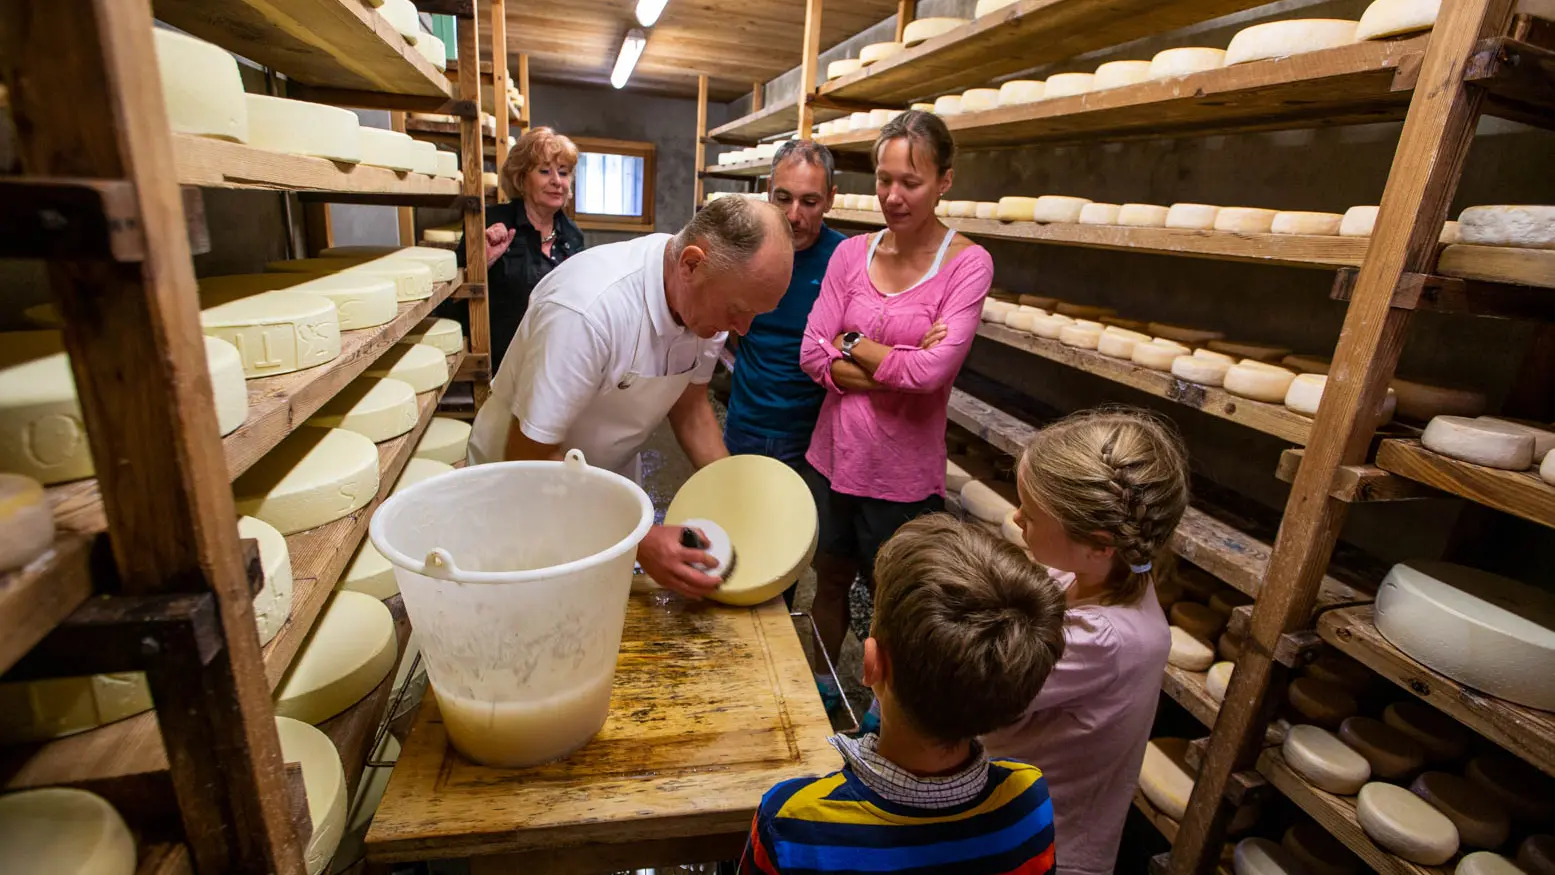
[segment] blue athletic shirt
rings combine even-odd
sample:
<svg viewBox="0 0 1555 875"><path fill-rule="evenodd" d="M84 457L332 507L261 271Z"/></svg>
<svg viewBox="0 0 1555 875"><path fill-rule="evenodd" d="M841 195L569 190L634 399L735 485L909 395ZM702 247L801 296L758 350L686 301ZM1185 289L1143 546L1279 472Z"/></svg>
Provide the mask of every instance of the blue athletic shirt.
<svg viewBox="0 0 1555 875"><path fill-rule="evenodd" d="M813 431L826 392L801 370L799 363L801 340L812 309L820 293L822 281L833 252L846 236L824 225L815 244L795 254L791 283L775 311L756 316L748 334L738 340L732 394L726 419L730 428L766 437L809 436Z"/></svg>

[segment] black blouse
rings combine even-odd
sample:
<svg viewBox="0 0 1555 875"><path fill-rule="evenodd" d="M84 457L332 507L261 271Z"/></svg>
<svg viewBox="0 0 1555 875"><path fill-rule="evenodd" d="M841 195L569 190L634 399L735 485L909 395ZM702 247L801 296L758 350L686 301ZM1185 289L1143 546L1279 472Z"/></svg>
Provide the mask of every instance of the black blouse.
<svg viewBox="0 0 1555 875"><path fill-rule="evenodd" d="M562 210L555 214L555 235L549 256L542 252L540 235L530 222L521 201L486 205L487 227L500 223L517 231L515 238L505 253L488 268L488 306L492 355L491 372L495 375L525 313L534 287L556 266L585 247L582 231ZM461 267L465 262L464 247L459 247L458 257Z"/></svg>

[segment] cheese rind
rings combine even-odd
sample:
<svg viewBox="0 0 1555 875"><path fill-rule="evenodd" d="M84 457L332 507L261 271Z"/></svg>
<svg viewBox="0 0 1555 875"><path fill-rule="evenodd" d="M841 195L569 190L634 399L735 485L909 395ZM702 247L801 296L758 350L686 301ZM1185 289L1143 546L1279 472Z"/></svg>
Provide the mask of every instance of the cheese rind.
<svg viewBox="0 0 1555 875"><path fill-rule="evenodd" d="M237 349L230 343L215 337L205 336L204 342L219 433L225 436L240 427L247 418L248 398L242 358Z"/></svg>
<svg viewBox="0 0 1555 875"><path fill-rule="evenodd" d="M1001 524L1009 513L1017 508L1018 498L1009 484L991 485L982 481L973 481L966 484L960 492L961 502L964 508L975 517L989 523Z"/></svg>
<svg viewBox="0 0 1555 875"><path fill-rule="evenodd" d="M1432 29L1439 12L1442 0L1375 0L1365 10L1358 23L1355 36L1357 42L1382 38Z"/></svg>
<svg viewBox="0 0 1555 875"><path fill-rule="evenodd" d="M1191 203L1176 203L1169 208L1165 227L1188 230L1213 230L1221 208L1217 206Z"/></svg>
<svg viewBox="0 0 1555 875"><path fill-rule="evenodd" d="M123 819L109 802L90 792L72 788L50 787L10 793L0 797L0 868L15 874L58 875L133 875L137 870L137 854L133 835Z"/></svg>
<svg viewBox="0 0 1555 875"><path fill-rule="evenodd" d="M1206 671L1214 662L1214 651L1208 644L1183 628L1173 625L1170 629L1171 642L1168 657L1169 664L1190 671ZM1184 603L1180 602L1172 607L1177 607Z"/></svg>
<svg viewBox="0 0 1555 875"><path fill-rule="evenodd" d="M1102 354L1111 357L1127 360L1131 359L1133 350L1139 341L1135 338L1111 332L1104 331L1098 340L1097 350Z"/></svg>
<svg viewBox="0 0 1555 875"><path fill-rule="evenodd" d="M962 93L961 98L961 111L965 113L991 109L997 106L999 97L999 90L988 88L974 88Z"/></svg>
<svg viewBox="0 0 1555 875"><path fill-rule="evenodd" d="M1342 214L1325 212L1287 211L1280 211L1275 216L1271 224L1271 233L1285 235L1299 235L1332 236L1338 234L1343 218Z"/></svg>
<svg viewBox="0 0 1555 875"><path fill-rule="evenodd" d="M1372 782L1361 788L1357 799L1356 818L1363 830L1382 847L1411 862L1432 866L1444 863L1456 853L1459 843L1456 828L1448 818L1408 790L1391 784Z"/></svg>
<svg viewBox="0 0 1555 875"><path fill-rule="evenodd" d="M1046 81L1044 99L1051 99L1082 94L1094 90L1094 75L1090 73L1062 73L1051 75Z"/></svg>
<svg viewBox="0 0 1555 875"><path fill-rule="evenodd" d="M949 216L953 218L976 218L977 201L958 200L949 202Z"/></svg>
<svg viewBox="0 0 1555 875"><path fill-rule="evenodd" d="M1230 362L1203 359L1196 356L1182 355L1172 360L1171 373L1175 376L1193 383L1206 386L1217 387L1222 386L1226 374L1231 366Z"/></svg>
<svg viewBox="0 0 1555 875"><path fill-rule="evenodd" d="M1223 339L1224 333L1217 331L1199 329L1159 322L1149 322L1149 330L1152 334L1185 344L1197 345L1213 340Z"/></svg>
<svg viewBox="0 0 1555 875"><path fill-rule="evenodd" d="M1233 37L1226 50L1225 65L1229 66L1261 60L1279 58L1346 45L1355 42L1358 22L1334 19L1299 19L1269 22L1244 29Z"/></svg>
<svg viewBox="0 0 1555 875"><path fill-rule="evenodd" d="M1471 758L1463 773L1481 791L1493 797L1508 810L1514 823L1526 829L1546 826L1555 820L1555 780L1538 770L1528 768L1526 763L1507 754L1489 753Z"/></svg>
<svg viewBox="0 0 1555 875"><path fill-rule="evenodd" d="M1211 666L1206 676L1205 687L1208 694L1215 702L1223 702L1235 665L1234 661L1220 661Z"/></svg>
<svg viewBox="0 0 1555 875"><path fill-rule="evenodd" d="M406 382L418 393L433 391L442 387L449 379L446 355L436 348L425 344L412 344L400 343L385 353L366 370L368 376L387 377Z"/></svg>
<svg viewBox="0 0 1555 875"><path fill-rule="evenodd" d="M377 10L406 41L413 44L420 38L419 14L411 0L377 0L368 5L377 6Z"/></svg>
<svg viewBox="0 0 1555 875"><path fill-rule="evenodd" d="M1416 739L1374 718L1353 715L1342 722L1339 732L1340 739L1367 760L1376 779L1394 782L1403 781L1416 774L1425 766L1426 752Z"/></svg>
<svg viewBox="0 0 1555 875"><path fill-rule="evenodd" d="M1185 357L1186 353L1183 347L1152 341L1148 343L1139 343L1135 345L1131 359L1134 363L1154 370L1171 371L1178 359Z"/></svg>
<svg viewBox="0 0 1555 875"><path fill-rule="evenodd" d="M291 154L319 157L347 163L359 163L363 157L359 120L352 111L332 106L259 94L245 94L248 123L248 144L258 148Z"/></svg>
<svg viewBox="0 0 1555 875"><path fill-rule="evenodd" d="M1097 91L1135 84L1146 81L1150 78L1151 62L1136 60L1106 62L1095 69L1092 88Z"/></svg>
<svg viewBox="0 0 1555 875"><path fill-rule="evenodd" d="M1439 764L1448 763L1462 758L1467 750L1471 736L1463 726L1435 709L1416 701L1402 700L1388 705L1383 712L1383 723L1411 737L1425 749L1428 763Z"/></svg>
<svg viewBox="0 0 1555 875"><path fill-rule="evenodd" d="M360 163L400 171L411 172L417 164L413 146L414 140L409 135L392 130L370 127L360 127L358 131ZM490 184L495 184L494 177Z"/></svg>
<svg viewBox="0 0 1555 875"><path fill-rule="evenodd" d="M201 323L205 334L222 339L236 347L243 360L244 373L250 379L288 373L324 364L340 356L341 345L338 309L330 299L309 293L280 290L259 293L223 300L201 310Z"/></svg>
<svg viewBox="0 0 1555 875"><path fill-rule="evenodd" d="M238 511L269 522L283 534L292 534L337 520L365 506L376 496L379 486L379 453L371 440L355 432L306 426L296 430L233 483Z"/></svg>
<svg viewBox="0 0 1555 875"><path fill-rule="evenodd" d="M1277 843L1265 838L1255 837L1242 840L1236 844L1233 853L1233 870L1236 875L1305 875L1305 871L1299 862Z"/></svg>
<svg viewBox="0 0 1555 875"><path fill-rule="evenodd" d="M1010 106L1034 103L1043 99L1045 95L1045 83L1037 80L1011 80L1002 84L999 89L999 106Z"/></svg>
<svg viewBox="0 0 1555 875"><path fill-rule="evenodd" d="M459 323L452 319L437 317L428 317L418 324L407 333L402 342L420 343L435 347L447 355L453 355L463 350L464 344L462 329Z"/></svg>
<svg viewBox="0 0 1555 875"><path fill-rule="evenodd" d="M950 32L967 23L965 19L946 17L928 17L914 20L908 23L903 30L903 42L909 47Z"/></svg>
<svg viewBox="0 0 1555 875"><path fill-rule="evenodd" d="M1374 229L1380 207L1373 205L1364 205L1350 207L1343 215L1338 235L1346 237L1370 237Z"/></svg>
<svg viewBox="0 0 1555 875"><path fill-rule="evenodd" d="M1421 443L1427 449L1444 456L1482 466L1515 471L1525 470L1532 466L1535 443L1534 436L1525 430L1492 420L1452 416L1436 416L1430 422L1421 436Z"/></svg>
<svg viewBox="0 0 1555 875"><path fill-rule="evenodd" d="M1226 51L1220 49L1203 47L1182 47L1165 50L1156 54L1150 62L1149 78L1153 80L1187 75L1220 68L1226 65Z"/></svg>
<svg viewBox="0 0 1555 875"><path fill-rule="evenodd" d="M472 430L469 422L448 417L433 417L414 451L414 457L434 460L451 465L464 461L466 457L468 440Z"/></svg>
<svg viewBox="0 0 1555 875"><path fill-rule="evenodd" d="M0 415L0 469L29 477L47 485L90 477L95 471L68 356L64 350L62 335L57 331L27 331L0 334Z"/></svg>
<svg viewBox="0 0 1555 875"><path fill-rule="evenodd" d="M978 0L975 7L974 17L979 18L1014 4L1017 0Z"/></svg>
<svg viewBox="0 0 1555 875"><path fill-rule="evenodd" d="M325 721L347 709L371 693L393 668L396 657L397 638L392 616L379 599L354 591L334 592L276 693L275 710L277 715L315 724Z"/></svg>
<svg viewBox="0 0 1555 875"><path fill-rule="evenodd" d="M1041 223L1076 223L1084 206L1092 202L1088 199L1075 197L1052 195L1045 195L1036 199L1033 211L1033 221Z"/></svg>
<svg viewBox="0 0 1555 875"><path fill-rule="evenodd" d="M1464 243L1491 246L1544 249L1555 249L1555 206L1527 205L1491 205L1468 207L1459 216L1460 231Z"/></svg>
<svg viewBox="0 0 1555 875"><path fill-rule="evenodd" d="M1047 316L1037 317L1031 320L1030 333L1049 339L1058 339L1064 327L1073 324L1073 320L1068 317L1057 314L1052 314Z"/></svg>
<svg viewBox="0 0 1555 875"><path fill-rule="evenodd" d="M900 42L884 42L869 44L862 47L859 54L859 60L862 65L870 65L905 51L906 45Z"/></svg>
<svg viewBox="0 0 1555 875"><path fill-rule="evenodd" d="M447 63L448 59L446 46L440 38L430 33L420 32L413 44L415 50L438 70L443 71L447 69Z"/></svg>
<svg viewBox="0 0 1555 875"><path fill-rule="evenodd" d="M144 712L152 707L150 692L143 673L128 672L51 679L39 681L0 683L0 743L18 743L36 741L76 734Z"/></svg>
<svg viewBox="0 0 1555 875"><path fill-rule="evenodd" d="M1287 688L1287 702L1307 722L1329 730L1337 730L1345 720L1355 715L1360 707L1353 694L1344 688L1309 677L1301 677L1291 682Z"/></svg>
<svg viewBox="0 0 1555 875"><path fill-rule="evenodd" d="M1454 868L1454 875L1531 875L1516 863L1501 855L1490 851L1477 851L1465 855Z"/></svg>
<svg viewBox="0 0 1555 875"><path fill-rule="evenodd" d="M1206 641L1213 640L1226 628L1227 618L1199 602L1183 601L1173 605L1168 614L1171 625L1180 628L1199 639Z"/></svg>
<svg viewBox="0 0 1555 875"><path fill-rule="evenodd" d="M1130 203L1121 206L1116 224L1133 227L1165 227L1170 208L1164 206L1136 203Z"/></svg>
<svg viewBox="0 0 1555 875"><path fill-rule="evenodd" d="M1014 196L1006 196L999 199L996 216L1000 221L1009 222L1023 221L1027 222L1034 221L1037 202L1037 198Z"/></svg>
<svg viewBox="0 0 1555 875"><path fill-rule="evenodd" d="M1533 460L1535 464L1541 463L1555 446L1555 432L1539 426L1517 421L1495 417L1483 416L1477 418L1483 421L1492 422L1522 430L1533 436L1534 440Z"/></svg>
<svg viewBox="0 0 1555 875"><path fill-rule="evenodd" d="M24 566L49 548L54 540L54 525L53 516L41 484L33 478L11 473L0 473L0 572Z"/></svg>
<svg viewBox="0 0 1555 875"><path fill-rule="evenodd" d="M272 526L254 517L242 516L237 521L239 537L257 539L263 575L263 586L253 601L253 609L261 646L270 642L278 633L291 613L293 594L293 578L288 547L283 536Z"/></svg>
<svg viewBox="0 0 1555 875"><path fill-rule="evenodd" d="M1093 202L1083 206L1078 218L1079 224L1102 225L1108 225L1119 224L1119 215L1122 209L1119 205Z"/></svg>
<svg viewBox="0 0 1555 875"><path fill-rule="evenodd" d="M328 428L341 428L363 435L376 444L404 434L413 429L418 419L418 407L415 390L408 384L396 379L364 377L355 380L328 402L308 421L309 425Z"/></svg>
<svg viewBox="0 0 1555 875"><path fill-rule="evenodd" d="M307 258L276 261L267 263L264 269L271 272L284 272L356 274L391 280L395 284L396 298L399 302L422 300L432 296L434 269L424 262L410 258L387 256L366 260L358 258Z"/></svg>
<svg viewBox="0 0 1555 875"><path fill-rule="evenodd" d="M235 57L218 46L182 33L161 28L153 28L154 43L161 86L169 123L174 132L244 142L248 142L248 115L241 75Z"/></svg>
<svg viewBox="0 0 1555 875"><path fill-rule="evenodd" d="M340 330L354 330L382 325L393 320L398 312L395 286L388 278L361 273L266 273L211 277L200 280L199 285L202 305L209 306L268 291L285 291L317 295L335 303Z"/></svg>
<svg viewBox="0 0 1555 875"><path fill-rule="evenodd" d="M1216 215L1213 227L1215 231L1256 234L1269 233L1272 229L1272 225L1277 211L1263 208L1225 207L1220 209Z"/></svg>
<svg viewBox="0 0 1555 875"><path fill-rule="evenodd" d="M1184 817L1195 779L1183 762L1188 743L1186 739L1174 738L1153 739L1147 744L1139 778L1139 787L1149 801L1167 817L1179 821Z"/></svg>
<svg viewBox="0 0 1555 875"><path fill-rule="evenodd" d="M339 589L361 593L382 600L390 598L399 592L392 564L376 549L368 539L364 539L342 576Z"/></svg>
<svg viewBox="0 0 1555 875"><path fill-rule="evenodd" d="M415 246L403 247L351 245L326 248L318 254L323 258L341 258L363 263L383 258L404 259L424 264L431 270L431 277L434 282L448 282L456 278L458 269L456 252L432 247Z"/></svg>
<svg viewBox="0 0 1555 875"><path fill-rule="evenodd" d="M1511 818L1506 808L1467 779L1443 772L1427 772L1418 776L1410 785L1410 790L1450 819L1457 828L1461 845L1476 848L1498 848L1508 840L1511 829Z"/></svg>
<svg viewBox="0 0 1555 875"><path fill-rule="evenodd" d="M1326 729L1313 725L1301 724L1292 727L1287 733L1281 750L1287 764L1319 789L1342 795L1353 795L1361 790L1371 776L1370 765L1366 760Z"/></svg>
<svg viewBox="0 0 1555 875"><path fill-rule="evenodd" d="M858 59L841 59L828 63L825 77L829 80L835 80L860 71L864 64Z"/></svg>
<svg viewBox="0 0 1555 875"><path fill-rule="evenodd" d="M1294 373L1287 371L1282 372L1266 367L1237 364L1229 367L1223 379L1223 388L1233 394L1267 403L1278 404L1282 403L1295 377Z"/></svg>
<svg viewBox="0 0 1555 875"><path fill-rule="evenodd" d="M275 719L284 763L300 763L312 826L312 834L304 851L304 861L308 875L321 875L328 867L343 834L348 804L344 772L338 751L327 735L307 723L278 715Z"/></svg>
<svg viewBox="0 0 1555 875"><path fill-rule="evenodd" d="M1518 848L1516 863L1528 875L1555 875L1555 835L1547 834L1534 834L1525 839ZM1555 19L1555 8L1552 8L1550 17Z"/></svg>
<svg viewBox="0 0 1555 875"><path fill-rule="evenodd" d="M1547 454L1539 469L1539 476L1547 484L1555 485L1555 452Z"/></svg>
<svg viewBox="0 0 1555 875"><path fill-rule="evenodd" d="M1419 422L1428 422L1437 415L1452 415L1466 417L1476 417L1484 413L1486 402L1484 394L1473 390L1436 386L1395 377L1389 384L1398 394L1398 412L1400 416Z"/></svg>
<svg viewBox="0 0 1555 875"><path fill-rule="evenodd" d="M961 99L960 95L943 95L935 100L933 106L933 113L945 118L962 112Z"/></svg>
<svg viewBox="0 0 1555 875"><path fill-rule="evenodd" d="M1071 324L1061 327L1058 338L1062 344L1084 349L1096 349L1100 343L1101 329L1088 328L1075 324Z"/></svg>
<svg viewBox="0 0 1555 875"><path fill-rule="evenodd" d="M993 202L977 202L974 211L975 218L982 219L995 219L997 215L997 204Z"/></svg>

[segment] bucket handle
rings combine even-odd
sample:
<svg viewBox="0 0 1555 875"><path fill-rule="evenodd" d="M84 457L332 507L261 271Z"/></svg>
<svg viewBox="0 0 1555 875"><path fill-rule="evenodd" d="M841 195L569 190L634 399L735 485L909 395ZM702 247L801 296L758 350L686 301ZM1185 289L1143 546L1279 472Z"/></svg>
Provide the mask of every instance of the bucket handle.
<svg viewBox="0 0 1555 875"><path fill-rule="evenodd" d="M568 470L577 471L585 469L587 465L586 459L584 453L579 448L572 448L565 453L563 463Z"/></svg>

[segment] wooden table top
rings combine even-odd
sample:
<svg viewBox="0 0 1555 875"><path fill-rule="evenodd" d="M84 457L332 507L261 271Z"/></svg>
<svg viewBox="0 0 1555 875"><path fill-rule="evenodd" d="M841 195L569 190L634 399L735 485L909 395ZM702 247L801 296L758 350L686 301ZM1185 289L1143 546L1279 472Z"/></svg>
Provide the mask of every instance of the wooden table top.
<svg viewBox="0 0 1555 875"><path fill-rule="evenodd" d="M781 598L748 609L696 604L636 593L630 599L607 724L589 744L563 761L526 769L495 769L474 764L449 747L434 696L428 696L406 741L365 842L370 860L388 862L558 851L588 845L613 846L612 861L631 857L630 846L663 844L746 832L763 792L784 779L834 772L842 763L825 739L832 732L792 621Z"/></svg>

